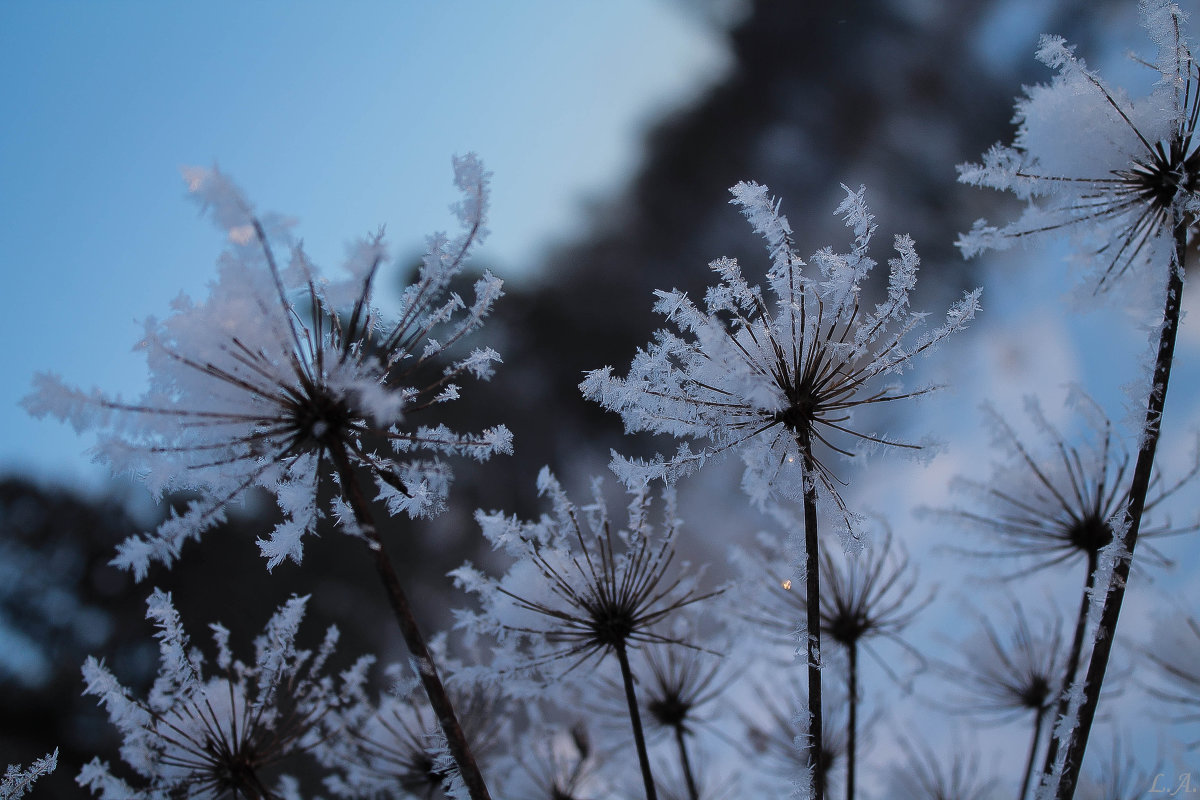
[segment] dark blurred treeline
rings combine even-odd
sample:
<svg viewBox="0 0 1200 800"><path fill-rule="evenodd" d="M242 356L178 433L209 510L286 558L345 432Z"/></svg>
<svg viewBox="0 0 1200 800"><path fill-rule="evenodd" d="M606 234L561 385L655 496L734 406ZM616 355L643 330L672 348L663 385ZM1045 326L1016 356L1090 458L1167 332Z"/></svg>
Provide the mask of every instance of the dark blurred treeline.
<svg viewBox="0 0 1200 800"><path fill-rule="evenodd" d="M593 201L591 233L552 252L527 286L512 285L480 338L500 350L505 362L492 383L467 387L446 421L454 429L477 430L503 421L515 434L517 455L484 465L456 464L450 511L431 523L396 522L388 540L427 626L446 627L453 604L446 572L467 558L486 562L471 514L476 507L535 514L534 477L545 463L569 481L604 468L610 447L638 447L622 437L620 421L583 402L576 387L584 371L610 364L621 369L660 322L651 312L653 289L677 287L700 299L710 277L705 265L720 255L737 256L754 276L766 259L760 243L728 202L727 188L742 178L767 183L781 198L803 252L850 240L833 214L845 185L864 184L881 227L873 253L884 262L894 233L911 232L923 257L923 297L933 309L977 281L951 245L956 235L1005 199L955 184L954 166L1011 135L1011 101L1021 85L1049 77L1032 57L1038 31L1054 31L1078 42L1084 55L1115 20L1136 21L1135 3L1087 0L1029 3L1000 0L884 0L832 3L759 0L725 32L733 62L731 72L693 105L660 121L646 135L642 169L618 195ZM383 596L357 543L332 530L306 544L304 565L283 564L268 577L253 541L272 523L273 502L238 511L201 546L188 545L174 570L156 570L141 585L106 564L119 540L156 524L150 514L132 512L122 498L94 499L12 477L0 483L0 764L26 763L59 746L60 772L37 786L37 797L80 796L72 777L93 754L117 762L117 743L92 698L82 698L79 668L87 654L103 657L124 683L143 693L157 668L157 649L144 615L144 599L154 585L172 592L197 645L208 645L207 623L220 620L230 627L243 653L274 607L293 594L313 594L306 628L311 643L335 620L344 634L338 651L348 661L362 652L376 652L384 662L403 658ZM1004 41L1005 27L1021 14L1041 15L1045 22L1021 41Z"/></svg>

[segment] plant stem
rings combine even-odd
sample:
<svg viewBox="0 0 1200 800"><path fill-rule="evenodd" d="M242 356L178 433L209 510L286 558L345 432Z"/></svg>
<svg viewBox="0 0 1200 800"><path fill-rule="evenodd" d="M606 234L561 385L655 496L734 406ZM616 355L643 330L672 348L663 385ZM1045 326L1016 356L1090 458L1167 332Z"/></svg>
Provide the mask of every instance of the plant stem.
<svg viewBox="0 0 1200 800"><path fill-rule="evenodd" d="M1087 624L1098 559L1098 551L1088 551L1087 556L1087 574L1077 617L1076 627L1061 686L1053 720L1058 720L1067 714L1069 703L1069 690L1077 676ZM1043 772L1044 777L1052 774L1060 743L1056 737L1051 736L1044 761Z"/></svg>
<svg viewBox="0 0 1200 800"><path fill-rule="evenodd" d="M1048 710L1049 706L1040 706L1035 714L1033 735L1021 789L1017 800L1024 800L1028 791L1034 768L1036 753L1040 741L1045 714Z"/></svg>
<svg viewBox="0 0 1200 800"><path fill-rule="evenodd" d="M615 649L621 669L624 687L640 765L646 793L647 800L657 800L656 791L648 757L642 725L633 683L633 678L625 646L622 642Z"/></svg>
<svg viewBox="0 0 1200 800"><path fill-rule="evenodd" d="M415 660L420 677L431 706L438 719L452 756L472 800L490 800L490 795L447 693L439 677L436 665L425 641L393 565L385 550L372 516L345 452L334 451L333 458L341 483L341 490L351 509L372 554L377 572L383 584L407 647Z"/></svg>
<svg viewBox="0 0 1200 800"><path fill-rule="evenodd" d="M1078 719L1068 735L1065 766L1056 791L1056 800L1072 800L1111 651L1149 486L1153 463L1161 431L1161 423L1179 324L1188 226L1183 223L1180 210L1173 213L1175 246L1168 279L1163 321L1139 452L1132 477L1122 542L1124 551L1116 560L1106 593L1083 690L1084 696Z"/></svg>
<svg viewBox="0 0 1200 800"><path fill-rule="evenodd" d="M822 722L820 601L820 582L818 550L816 470L808 437L802 437L799 443L803 454L803 470L805 485L803 499L805 534L808 694L809 728L809 762L813 769L814 789L813 800L823 800L825 784L823 757Z"/></svg>
<svg viewBox="0 0 1200 800"><path fill-rule="evenodd" d="M858 697L857 654L857 640L852 640L847 644L848 660L848 699L849 707L848 720L847 775L846 800L854 800L855 792L857 716Z"/></svg>
<svg viewBox="0 0 1200 800"><path fill-rule="evenodd" d="M686 748L684 727L678 724L675 728L675 736L680 756L681 767L687 785L689 800L699 800L699 794Z"/></svg>

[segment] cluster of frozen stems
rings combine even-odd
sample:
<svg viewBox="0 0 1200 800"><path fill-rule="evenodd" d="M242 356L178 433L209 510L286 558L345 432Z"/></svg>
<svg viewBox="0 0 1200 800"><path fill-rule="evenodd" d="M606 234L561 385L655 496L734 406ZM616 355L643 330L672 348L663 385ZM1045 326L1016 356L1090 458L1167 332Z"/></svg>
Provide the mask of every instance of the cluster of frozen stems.
<svg viewBox="0 0 1200 800"><path fill-rule="evenodd" d="M378 574L412 659L390 670L394 686L377 699L369 694L370 657L334 677L322 674L338 636L332 628L316 652L295 645L306 599L287 601L256 641L253 663L234 659L226 629L214 624L215 673L189 640L167 593L153 591L148 614L158 627L162 671L146 699L135 698L101 662L89 658L83 676L123 736L124 777L99 760L84 766L77 780L102 798L301 796L287 765L304 756L325 770L325 788L337 796L489 796L583 798L630 789L605 777L602 764L626 757L617 741L632 732L644 794L696 798L765 788L779 775L802 797L823 798L838 766L848 799L856 795L860 655L887 639L925 661L900 635L933 595L917 598L917 576L891 534L867 543L872 521L844 499L834 459L881 447L919 452L925 445L861 428L855 410L910 400L937 387L901 387L898 376L973 319L980 291L967 293L932 330L908 304L920 263L912 239L897 236L885 288L871 292L873 220L862 189L849 190L837 210L854 238L847 253L825 248L802 260L779 202L757 182L733 186L733 201L767 245L766 292L728 258L710 264L717 280L699 305L681 291L658 291L655 309L667 322L621 377L608 367L586 375L582 394L622 417L627 429L681 439L675 454L644 460L613 455L612 469L630 493L625 523L610 515L600 479L586 505L573 503L548 468L536 480L551 509L535 521L480 510L476 516L486 540L512 560L499 580L465 564L452 577L479 602L457 616L467 652L490 654L465 665L424 636L389 556L376 515L430 517L445 509L451 476L446 457L483 459L512 451L504 426L464 434L421 420L457 398L464 378L488 379L500 358L491 348L465 349L503 291L488 272L475 282L469 303L455 291L470 252L485 235L488 174L472 156L455 160L460 236L432 236L418 274L391 315L373 305L374 281L387 256L381 234L353 244L342 277L322 277L279 217L259 216L226 177L214 170L187 170L188 186L228 238L218 277L204 302L179 301L168 318L145 323L150 389L134 402L69 388L53 375L40 375L27 407L102 433L97 452L115 471L135 474L157 495L184 489L199 496L152 532L127 539L113 560L141 580L154 562L169 566L249 491L264 489L277 499L283 520L257 542L269 568L302 558L304 538L327 519L358 542ZM1094 402L1081 393L1075 405L1088 430L1078 441L1054 428L1033 401L1029 412L1046 446L1028 446L994 410L987 412L1008 455L987 483L962 482L973 502L936 513L988 536L990 554L1037 560L1038 569L1076 558L1086 563L1080 608L1068 643L1060 623L1032 624L1016 605L1012 627L984 618L965 665L937 665L965 694L955 706L1002 717L1030 714L1034 728L1019 795L1066 800L1074 796L1136 544L1143 537L1192 529L1142 526L1142 516L1197 473L1167 485L1151 475L1178 325L1184 260L1200 207L1200 80L1174 4L1146 1L1142 8L1161 79L1149 97L1134 102L1105 85L1058 37L1044 37L1037 55L1058 74L1017 103L1017 141L959 169L962 181L1012 191L1030 202L1020 219L1001 228L980 222L959 242L967 256L1027 237L1070 234L1096 295L1158 280L1164 310L1142 403L1145 417L1132 448ZM742 578L717 589L674 556L680 525L673 486L727 452L742 458L747 500L779 520L785 534L737 549ZM743 672L765 680L760 665L794 676L760 714L739 703L750 774L705 775L690 754L710 711ZM909 744L912 769L893 779L894 796L984 798L992 787L972 783L964 764ZM1200 673L1187 663L1200 647L1200 625L1155 657L1172 687L1156 691L1176 703L1200 704ZM563 727L553 697L567 705L627 720L597 743L595 730ZM14 799L56 764L53 756L6 773L0 794ZM675 774L651 757L656 732L669 738ZM782 669L769 655L782 640L804 665ZM829 692L828 676L844 664L845 689ZM662 494L662 522L651 523L653 498Z"/></svg>

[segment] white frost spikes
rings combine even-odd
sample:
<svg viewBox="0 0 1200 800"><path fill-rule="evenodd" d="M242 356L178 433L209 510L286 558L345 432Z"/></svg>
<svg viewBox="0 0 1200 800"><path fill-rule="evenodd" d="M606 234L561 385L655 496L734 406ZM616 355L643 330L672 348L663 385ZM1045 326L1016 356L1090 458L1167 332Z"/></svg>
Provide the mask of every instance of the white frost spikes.
<svg viewBox="0 0 1200 800"><path fill-rule="evenodd" d="M330 628L317 652L296 649L295 639L307 598L294 598L279 608L255 643L256 656L252 665L233 659L228 647L228 631L219 625L212 625L218 655L216 676L204 675L204 658L189 643L168 594L155 590L148 603L148 615L159 626L160 670L146 700L134 698L99 661L89 658L83 669L88 694L97 695L124 739L120 755L139 778L140 789L111 773L108 764L95 759L83 767L76 781L105 800L148 800L170 796L202 798L270 796L265 781L281 761L314 748L338 732L335 710L357 700L362 693L359 677L373 659L364 657L342 675L339 688L322 672L337 640L337 629Z"/></svg>
<svg viewBox="0 0 1200 800"><path fill-rule="evenodd" d="M487 272L476 282L471 303L449 289L473 247L484 237L488 174L471 154L455 160L455 179L465 199L454 207L464 229L456 239L434 234L415 280L402 294L398 312L388 319L373 306L373 282L386 255L381 234L363 238L349 248L344 277L331 281L320 276L280 218L256 215L239 190L218 170L188 169L185 174L191 193L228 237L217 278L202 303L181 297L165 320L148 319L142 345L149 367L149 390L135 402L71 389L52 375L40 375L24 406L36 415L50 415L101 432L97 453L115 471L137 474L155 494L176 490L199 491L201 498L145 536L133 536L122 545L114 562L143 579L151 563L172 564L184 543L221 521L225 506L258 486L273 493L285 519L258 544L271 569L285 559L301 561L303 535L314 530L319 515L317 485L326 474L359 467L372 473L394 513L431 517L443 509L450 475L438 456L463 455L480 460L511 451L511 433L501 425L476 434L457 434L443 425L422 425L431 408L458 397L462 378L488 379L500 356L486 347L444 363L443 357L481 325L502 292L500 281ZM277 248L289 253L287 264L276 261Z"/></svg>
<svg viewBox="0 0 1200 800"><path fill-rule="evenodd" d="M1200 142L1196 137L1200 111L1200 71L1180 30L1184 18L1178 6L1159 0L1148 0L1142 4L1143 22L1158 51L1153 66L1160 77L1151 95L1134 100L1111 88L1082 62L1060 36L1043 36L1036 57L1058 73L1050 84L1034 86L1016 104L1017 133L1012 146L994 145L980 162L959 165L960 182L1009 191L1030 202L1020 219L998 228L981 219L957 243L967 258L986 250L1007 248L1013 241L1063 231L1072 234L1097 293L1127 272L1167 263L1176 230L1193 229L1200 213Z"/></svg>
<svg viewBox="0 0 1200 800"><path fill-rule="evenodd" d="M926 315L908 309L909 291L914 287L919 260L910 237L896 237L886 299L872 310L862 307L859 289L875 265L867 251L876 226L864 200L865 189L846 190L846 197L837 210L855 236L848 254L825 248L810 257L817 274L807 274L792 242L790 226L763 185L742 182L731 189L736 203L766 241L772 264L766 276L773 300L745 278L737 261L721 258L710 265L720 282L708 289L703 310L681 291L659 292L655 307L674 327L658 331L650 345L636 354L626 378L614 376L610 367L589 373L580 387L585 396L622 415L628 431L663 433L700 444L696 451L685 442L674 457L659 456L647 463L614 456L613 469L631 488L660 477L670 481L699 468L710 455L738 449L746 465L744 487L759 504L776 495L800 499L807 483L816 482L850 520L835 486L839 482L823 459L822 449L850 456L860 445L918 446L852 427L852 409L924 395L934 387L906 390L882 380L907 369L916 355L930 352L941 340L966 326L979 308L979 289L952 306L942 327L921 333ZM804 454L815 450L812 464L805 468Z"/></svg>

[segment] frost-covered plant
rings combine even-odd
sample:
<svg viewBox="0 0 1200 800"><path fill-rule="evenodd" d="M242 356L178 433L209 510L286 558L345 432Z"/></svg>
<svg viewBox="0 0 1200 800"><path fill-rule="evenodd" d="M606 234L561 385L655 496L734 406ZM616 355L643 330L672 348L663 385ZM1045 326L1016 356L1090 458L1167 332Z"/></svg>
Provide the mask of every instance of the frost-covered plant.
<svg viewBox="0 0 1200 800"><path fill-rule="evenodd" d="M862 284L876 264L867 251L877 226L865 202L865 189L849 190L836 212L856 234L851 253L839 254L828 247L810 256L819 275L807 275L792 240L790 224L764 185L741 182L732 189L733 201L765 240L773 263L766 276L775 301L768 303L759 287L749 284L735 260L722 258L709 265L721 281L709 289L703 311L681 291L658 291L655 308L679 331L659 330L652 345L636 354L626 378L615 377L610 367L590 372L581 386L585 396L622 415L628 431L663 433L704 445L694 453L685 441L676 456L642 463L614 456L613 470L631 487L662 477L672 480L698 469L712 455L738 449L746 465L744 487L759 504L777 495L799 500L816 484L848 516L822 449L850 456L857 443L914 448L919 446L855 429L849 422L852 409L923 395L934 387L905 390L884 380L907 369L917 355L927 353L950 334L964 328L978 308L978 290L953 306L941 328L918 335L926 315L908 309L909 292L915 287L919 259L911 238L897 236L885 301L869 311L860 304Z"/></svg>
<svg viewBox="0 0 1200 800"><path fill-rule="evenodd" d="M192 197L208 210L229 241L216 280L201 303L181 295L164 321L149 317L141 347L147 356L150 389L136 401L66 387L56 375L42 374L24 405L33 413L68 420L77 428L101 431L96 455L116 472L138 475L157 496L176 489L202 493L181 516L171 515L154 533L127 539L114 562L144 577L151 562L173 563L185 541L221 521L225 506L258 486L274 494L286 518L259 545L270 566L302 557L302 535L314 532L318 517L317 486L332 471L346 488L356 467L367 469L393 513L430 517L443 508L449 474L443 462L415 454L488 456L511 451L511 435L501 426L470 436L415 423L432 407L457 398L461 377L488 378L499 355L485 347L430 373L428 369L481 324L501 290L501 282L488 273L475 284L475 299L469 306L449 287L484 234L488 176L474 155L455 160L455 179L465 199L455 208L465 232L454 241L440 234L432 236L416 281L404 291L398 312L386 316L374 307L373 283L387 255L381 233L353 243L339 279L323 279L277 215L260 216L228 178L217 170L185 170ZM277 248L289 252L286 268L278 264ZM391 456L376 449L380 441L391 445Z"/></svg>
<svg viewBox="0 0 1200 800"><path fill-rule="evenodd" d="M1033 732L1019 797L1025 797L1034 771L1035 760L1047 714L1059 696L1065 658L1062 644L1060 620L1047 618L1037 630L1033 628L1023 608L1014 601L1009 625L1000 630L986 617L979 617L980 631L957 648L964 654L964 666L943 664L941 669L959 690L961 696L952 701L953 710L980 715L999 721L1011 720L1033 712Z"/></svg>
<svg viewBox="0 0 1200 800"><path fill-rule="evenodd" d="M340 713L340 725L344 733L317 751L323 762L337 771L338 775L327 779L325 784L337 795L349 798L359 797L434 798L454 795L461 781L437 720L430 715L423 698L418 695L416 676L401 676L393 669L394 685L379 701L371 701L364 697ZM472 753L485 764L499 744L508 719L494 692L480 688L451 685L447 687Z"/></svg>
<svg viewBox="0 0 1200 800"><path fill-rule="evenodd" d="M27 768L23 768L17 765L8 765L3 776L0 780L0 800L17 800L25 795L38 779L53 772L57 767L58 749L35 761Z"/></svg>
<svg viewBox="0 0 1200 800"><path fill-rule="evenodd" d="M834 555L827 546L820 554L822 575L820 621L822 634L844 649L847 658L845 672L847 685L846 764L847 798L854 798L857 772L858 709L860 698L859 649L866 650L893 680L898 680L895 670L871 647L874 639L888 639L921 661L923 657L903 641L900 634L933 599L933 591L917 598L919 575L916 569L910 569L909 557L898 546L893 550L894 538L889 528L881 541L872 543L859 553ZM746 599L753 619L775 633L793 629L796 620L806 613L806 597L789 578L779 578L772 568L785 560L765 541L764 557L752 577L755 597ZM764 574L773 577L766 581L761 580Z"/></svg>
<svg viewBox="0 0 1200 800"><path fill-rule="evenodd" d="M603 759L594 747L586 727L582 724L576 724L569 729L536 727L525 735L512 754L518 768L509 780L505 796L520 800L594 800L611 795L610 788L598 773Z"/></svg>
<svg viewBox="0 0 1200 800"><path fill-rule="evenodd" d="M856 522L837 489L838 479L826 461L828 451L849 456L862 445L918 449L920 445L861 430L850 421L854 409L916 397L931 392L934 386L907 390L886 380L910 367L917 355L930 353L945 337L964 328L978 310L978 289L952 306L942 327L919 334L926 315L909 309L909 293L915 286L919 259L911 237L895 237L896 258L891 260L886 299L871 310L861 304L862 285L876 263L867 253L876 226L865 202L865 189L849 190L836 211L855 235L851 252L841 255L826 247L810 257L818 274L808 275L793 243L790 225L765 185L743 182L732 188L733 201L765 240L772 264L766 275L774 301L769 303L759 287L749 284L736 261L725 257L709 265L721 281L708 290L703 311L681 291L659 292L655 308L679 331L659 330L649 348L637 352L626 378L615 377L610 366L590 373L581 385L584 395L621 414L627 430L661 433L703 444L695 453L685 441L674 457L642 462L613 457L613 470L631 487L659 478L673 480L697 469L711 456L737 449L746 465L742 486L759 505L780 496L804 503L805 574L809 614L801 639L807 643L813 746L819 750L821 707L817 506L819 497L836 506L847 548Z"/></svg>
<svg viewBox="0 0 1200 800"><path fill-rule="evenodd" d="M381 233L353 243L341 279L323 279L279 217L257 215L242 194L219 170L185 170L192 196L208 209L229 240L217 277L203 303L181 296L166 320L148 319L144 342L151 388L137 402L68 388L55 375L38 375L36 392L24 401L31 413L69 419L77 428L102 430L97 452L116 472L133 472L158 496L171 489L201 493L182 515L173 514L152 533L126 539L113 562L143 579L153 561L171 565L185 543L222 520L226 506L258 486L273 493L285 517L259 545L270 570L286 559L301 562L303 535L313 533L322 514L317 502L322 481L334 481L333 510L344 530L365 539L410 651L419 662L425 688L474 798L487 796L408 600L384 548L358 474L367 474L392 515L433 516L443 509L451 473L439 456L466 455L480 460L511 451L511 433L501 425L476 434L456 434L444 425L417 424L432 408L458 398L461 378L488 379L499 356L490 348L477 349L455 360L454 353L483 322L501 292L501 282L488 272L476 282L469 306L451 287L473 247L484 237L489 175L473 154L454 160L455 181L465 198L453 208L464 229L458 238L432 235L415 281L402 292L398 311L386 316L374 306L373 286L386 252ZM287 268L281 268L275 253L280 245L290 253Z"/></svg>
<svg viewBox="0 0 1200 800"><path fill-rule="evenodd" d="M760 777L774 783L785 781L802 791L808 787L823 794L831 787L833 774L846 759L848 744L848 732L840 713L843 704L839 701L831 703L829 694L825 695L826 709L821 718L823 728L815 758L810 736L804 685L793 678L781 677L770 685L757 687L753 695L757 701L741 711L740 716L745 728L746 755L760 768ZM765 794L768 790L764 785L759 792ZM779 787L773 785L771 792L777 791Z"/></svg>
<svg viewBox="0 0 1200 800"><path fill-rule="evenodd" d="M675 742L679 759L679 769L690 800L697 800L701 794L697 772L688 753L686 738L695 734L696 727L706 721L701 715L701 709L715 700L727 685L721 674L722 662L715 655L696 649L687 649L676 646L646 647L643 652L647 671L640 675L643 691L642 703L651 727L668 732Z"/></svg>
<svg viewBox="0 0 1200 800"><path fill-rule="evenodd" d="M459 612L459 624L472 632L495 636L507 654L496 666L507 673L517 669L543 674L560 664L564 675L590 659L614 654L619 664L647 796L652 800L655 794L628 651L643 644L679 642L664 630L680 610L714 595L699 591L696 578L674 563L674 539L679 526L672 489L665 490L662 530L656 533L650 519L651 494L646 486L631 491L627 526L617 530L604 503L599 479L594 484L593 503L580 509L572 502L547 467L538 476L538 493L551 499L552 512L528 523L499 513L476 513L486 539L517 560L499 582L488 579L468 564L452 573L460 586L478 595L483 608L479 613ZM508 691L522 691L510 681Z"/></svg>
<svg viewBox="0 0 1200 800"><path fill-rule="evenodd" d="M95 759L83 768L76 780L104 799L181 797L192 798L274 798L283 793L267 785L268 776L286 759L311 750L325 737L338 732L329 728L330 712L355 697L373 658L364 656L341 676L340 686L322 673L338 639L337 628L329 628L318 651L297 649L295 641L308 598L294 598L280 607L256 641L253 664L235 660L229 646L229 631L217 623L211 626L217 651L216 674L207 674L203 655L191 645L169 594L155 590L148 600L148 616L159 628L160 671L146 699L135 698L100 661L90 657L83 668L88 694L96 695L123 738L121 757L141 779L137 788L111 772L108 764Z"/></svg>
<svg viewBox="0 0 1200 800"><path fill-rule="evenodd" d="M1131 270L1162 283L1163 316L1154 341L1153 370L1147 390L1139 399L1146 411L1119 539L1114 544L1114 565L1096 589L1104 598L1094 612L1094 641L1089 664L1067 718L1055 728L1056 765L1043 783L1042 797L1070 800L1078 778L1111 651L1148 492L1179 324L1188 240L1200 218L1200 142L1195 138L1200 117L1200 72L1182 28L1187 18L1176 4L1162 0L1142 0L1143 22L1158 52L1152 66L1160 78L1151 96L1137 102L1110 88L1078 58L1060 36L1043 36L1038 51L1039 59L1060 72L1050 84L1034 88L1017 105L1018 135L1013 147L994 146L981 164L960 167L961 180L1010 191L1032 201L1024 217L1001 229L979 222L959 243L967 255L1030 235L1067 231L1082 241L1080 249L1098 273L1092 282L1097 293Z"/></svg>
<svg viewBox="0 0 1200 800"><path fill-rule="evenodd" d="M976 529L994 541L995 548L977 551L981 556L1022 559L1031 564L1025 574L1082 557L1085 568L1083 589L1061 685L1070 686L1075 680L1084 645L1097 570L1104 549L1110 546L1129 500L1129 479L1132 457L1099 405L1083 391L1073 390L1068 404L1084 425L1078 435L1069 438L1046 418L1036 398L1026 398L1026 411L1037 432L1037 443L1028 445L991 405L982 408L998 448L1006 453L1005 460L996 462L987 481L957 479L953 487L973 498L973 504L935 512L950 521ZM1163 487L1161 474L1155 476L1143 511L1148 512L1178 492L1200 472L1200 462L1172 484ZM1171 535L1197 530L1197 524L1174 526L1168 521L1141 530L1141 538ZM1053 740L1047 750L1045 771L1049 771L1056 757L1057 747ZM1067 694L1060 695L1054 719L1067 713ZM1161 564L1167 561L1160 553L1144 545L1142 552Z"/></svg>
<svg viewBox="0 0 1200 800"><path fill-rule="evenodd" d="M971 232L960 237L959 246L968 257L989 249L1001 249L1019 239L1065 231L1073 235L1083 257L1094 272L1094 289L1102 291L1132 268L1163 267L1170 259L1175 237L1195 228L1200 212L1200 158L1196 138L1200 109L1200 73L1180 29L1186 19L1174 3L1150 0L1142 3L1144 23L1159 53L1153 67L1161 76L1150 95L1135 100L1112 88L1086 66L1061 36L1042 35L1036 57L1058 73L1051 83L1030 87L1016 105L1017 134L1012 146L994 145L981 164L960 165L959 181L1009 191L1030 202L1019 220L998 228L979 219Z"/></svg>

